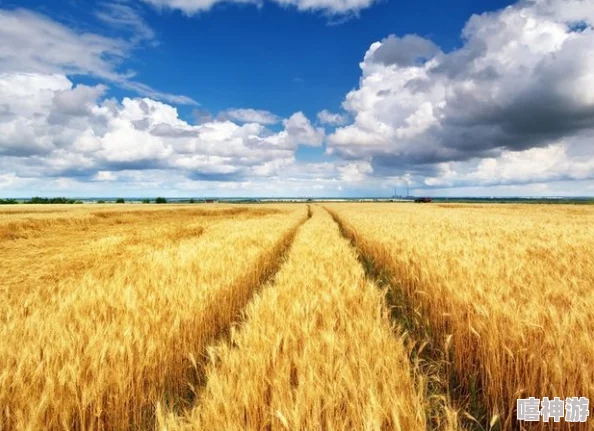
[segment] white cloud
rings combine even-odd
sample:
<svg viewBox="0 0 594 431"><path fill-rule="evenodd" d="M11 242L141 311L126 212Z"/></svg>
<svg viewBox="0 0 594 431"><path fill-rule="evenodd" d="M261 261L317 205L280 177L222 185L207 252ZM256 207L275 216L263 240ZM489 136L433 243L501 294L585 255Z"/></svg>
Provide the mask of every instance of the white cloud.
<svg viewBox="0 0 594 431"><path fill-rule="evenodd" d="M129 4L114 2L103 2L99 4L98 9L95 14L97 18L112 27L118 30L124 31L130 34L133 43L139 43L147 41L156 44L155 40L156 36L155 31L146 23L138 9Z"/></svg>
<svg viewBox="0 0 594 431"><path fill-rule="evenodd" d="M99 100L104 90L102 86L75 86L63 75L17 74L1 74L0 79L0 141L0 171L12 170L19 178L84 178L88 181L119 181L123 177L116 172L173 171L192 180L209 181L240 181L245 178L255 178L276 175L295 163L294 154L299 145L320 146L324 137L323 129L315 128L301 111L283 121L283 129L276 133L257 123L238 124L227 120L215 120L194 126L181 119L175 107L147 98L125 98L120 102L114 99Z"/></svg>
<svg viewBox="0 0 594 431"><path fill-rule="evenodd" d="M300 163L295 156L300 146L322 147L326 138L324 128L315 126L301 111L283 120L268 111L245 108L226 110L213 119L208 112L196 111L197 125L182 120L176 108L166 103L194 103L190 98L162 93L132 80L132 73L121 73L122 63L139 42L154 42L154 34L129 3L115 3L99 11L99 18L112 26L129 26L132 34L128 41L72 30L46 17L22 10L0 12L0 190L30 195L40 192L83 190L88 194L109 190L127 190L133 195L161 192L189 194L194 190L221 195L328 195L356 190L375 195L391 195L396 183L431 189L433 194L446 194L448 188L458 188L459 193L488 194L488 190L526 194L532 183L536 194L554 193L563 187L594 193L594 49L594 5L590 2L575 0L525 0L504 10L473 16L463 30L464 46L446 54L432 42L417 35L393 36L372 44L361 63L362 74L358 89L349 92L342 105L348 115L323 110L317 114L318 123L339 127L327 140L327 152L337 157L321 163ZM70 75L91 75L147 96L143 98L105 99L106 86L73 85ZM369 2L277 1L304 10L321 10L329 14L352 11ZM189 13L207 9L217 1L150 1L179 8Z"/></svg>
<svg viewBox="0 0 594 431"><path fill-rule="evenodd" d="M397 65L402 67L406 67L418 65L440 53L440 49L431 41L415 35L407 35L401 38L391 35L382 41L381 45L370 55L373 62L388 65Z"/></svg>
<svg viewBox="0 0 594 431"><path fill-rule="evenodd" d="M355 182L364 180L367 176L373 172L373 168L371 166L368 162L351 162L338 167L338 171L340 172L341 179L348 182Z"/></svg>
<svg viewBox="0 0 594 431"><path fill-rule="evenodd" d="M247 109L241 109L233 108L224 111L218 115L220 119L227 119L243 123L257 123L267 125L271 125L280 122L280 118L271 112L263 110Z"/></svg>
<svg viewBox="0 0 594 431"><path fill-rule="evenodd" d="M119 78L115 70L119 62L124 58L129 47L124 41L112 39L89 33L77 33L58 23L42 15L21 9L12 11L0 10L0 69L4 72L60 73L94 75L111 80L115 80Z"/></svg>
<svg viewBox="0 0 594 431"><path fill-rule="evenodd" d="M298 145L304 145L316 147L321 146L324 139L325 133L323 128L315 128L302 112L297 112L283 122L287 135L291 141Z"/></svg>
<svg viewBox="0 0 594 431"><path fill-rule="evenodd" d="M113 172L109 171L98 171L94 178L96 182L97 181L111 182L117 180L117 174Z"/></svg>
<svg viewBox="0 0 594 431"><path fill-rule="evenodd" d="M348 119L346 115L343 114L333 113L327 110L323 110L316 115L321 124L333 126L343 125L347 123Z"/></svg>
<svg viewBox="0 0 594 431"><path fill-rule="evenodd" d="M89 75L114 83L121 87L144 95L173 103L186 104L197 104L192 98L160 92L147 85L132 80L130 72L123 73L118 70L135 46L132 41L110 38L95 34L75 31L45 16L22 9L15 10L0 10L0 70L4 73L33 73L40 74Z"/></svg>
<svg viewBox="0 0 594 431"><path fill-rule="evenodd" d="M138 82L125 79L117 82L117 85L122 88L127 89L141 95L170 103L181 105L199 105L196 101L190 97L186 96L167 93L156 90L145 84Z"/></svg>
<svg viewBox="0 0 594 431"><path fill-rule="evenodd" d="M302 112L297 112L287 119L283 120L284 129L277 133L254 133L247 138L249 145L253 148L257 148L266 151L289 151L294 152L300 145L312 147L318 147L322 145L325 135L324 129L314 127L310 121Z"/></svg>
<svg viewBox="0 0 594 431"><path fill-rule="evenodd" d="M374 176L387 177L410 173L418 185L425 177L430 185L444 184L499 183L556 181L565 178L584 180L592 176L591 164L582 158L592 159L594 152L586 143L594 133L594 31L591 27L594 21L594 7L591 2L574 0L523 1L504 10L472 16L463 30L464 46L450 53L443 53L430 41L415 35L400 38L392 36L371 45L361 65L362 73L358 89L351 91L344 100L343 107L354 119L352 123L336 130L328 139L328 153L353 159L370 160Z"/></svg>
<svg viewBox="0 0 594 431"><path fill-rule="evenodd" d="M339 193L342 185L358 186L364 184L372 169L367 162L343 162L303 163L296 160L295 153L300 146L320 146L324 139L324 129L315 127L303 113L299 112L282 121L282 130L275 132L258 123L237 123L227 120L211 120L195 126L181 119L176 108L165 103L146 98L116 100L102 96L103 87L75 86L64 75L16 74L0 75L0 145L0 194L12 196L48 195L57 194L142 196L146 195L165 194L169 196L211 194L221 195L320 196Z"/></svg>
<svg viewBox="0 0 594 431"><path fill-rule="evenodd" d="M160 9L172 9L179 10L188 15L193 15L200 12L209 10L218 3L222 3L224 0L143 0L143 1ZM233 0L230 2L239 3L249 3L258 4L260 0Z"/></svg>
<svg viewBox="0 0 594 431"><path fill-rule="evenodd" d="M9 187L16 183L19 179L15 174L16 173L2 173L4 174L0 174L0 189Z"/></svg>
<svg viewBox="0 0 594 431"><path fill-rule="evenodd" d="M375 2L372 0L273 0L281 5L294 7L300 11L321 11L333 15L339 15L356 13L371 6Z"/></svg>
<svg viewBox="0 0 594 431"><path fill-rule="evenodd" d="M356 13L371 6L375 0L271 0L282 6L287 6L294 7L300 11L319 11L331 15L346 15ZM188 15L193 15L210 9L218 3L243 3L260 5L264 0L142 0L158 8L177 9Z"/></svg>
<svg viewBox="0 0 594 431"><path fill-rule="evenodd" d="M76 87L58 91L54 93L53 102L57 112L68 115L72 115L76 116L88 114L91 108L95 103L98 98L104 94L107 88L102 85L92 87L80 84L76 86Z"/></svg>
<svg viewBox="0 0 594 431"><path fill-rule="evenodd" d="M587 147L594 136L590 136L587 140L579 143L575 142L561 142L542 148L533 148L522 151L504 151L500 156L468 162L449 162L439 165L439 176L425 178L424 184L432 187L451 186L492 186L522 184L539 183L557 181L580 181L594 179L594 158L571 153L571 148L582 146Z"/></svg>

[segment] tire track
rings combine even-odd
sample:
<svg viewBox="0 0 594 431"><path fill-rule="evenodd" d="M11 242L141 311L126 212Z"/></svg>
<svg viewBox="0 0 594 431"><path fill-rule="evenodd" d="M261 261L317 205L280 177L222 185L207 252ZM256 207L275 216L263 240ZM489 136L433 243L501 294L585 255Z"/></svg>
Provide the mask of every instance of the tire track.
<svg viewBox="0 0 594 431"><path fill-rule="evenodd" d="M393 284L389 275L384 268L376 264L372 255L366 252L359 241L355 230L346 224L334 210L324 207L336 223L343 237L348 240L356 251L359 260L365 271L367 277L385 292L386 303L390 309L390 318L409 337L411 353L410 357L412 368L419 370L418 383L425 386L425 397L428 402L426 414L427 418L427 428L431 430L450 430L457 429L474 430L497 429L483 426L474 418L483 416L486 409L483 405L473 408L467 395L461 389L457 377L454 373L450 355L446 350L440 348L440 342L434 338L422 315L412 304L399 286Z"/></svg>
<svg viewBox="0 0 594 431"><path fill-rule="evenodd" d="M394 336L383 296L365 275L349 242L341 236L337 225L323 209L314 207L312 220L299 231L285 263L274 279L246 308L246 318L241 328L233 332L231 339L213 347L207 371L208 382L194 410L182 417L166 413L159 415L159 429L168 431L215 430L365 430L425 431L422 395L415 390L404 343Z"/></svg>
<svg viewBox="0 0 594 431"><path fill-rule="evenodd" d="M307 215L283 236L272 249L261 256L260 262L270 262L259 272L259 276L255 279L248 273L245 281L247 288L242 289L246 294L238 297L236 290L230 289L225 294L233 296L233 301L228 301L238 305L233 312L234 318L219 323L220 331L212 336L208 345L198 358L192 357L189 364L192 369L192 374L189 378L190 390L180 398L180 408L172 410L178 413L182 413L194 404L207 383L205 369L208 362L208 350L210 346L216 345L229 339L232 328L240 326L244 320L244 310L256 294L265 286L273 280L285 261L297 234L312 216L311 207L307 205ZM154 413L151 422L154 422Z"/></svg>
<svg viewBox="0 0 594 431"><path fill-rule="evenodd" d="M154 427L156 403L160 401L182 408L194 396L187 383L199 382L200 372L199 365L212 341L225 335L253 294L277 272L298 228L307 220L305 206L292 208L287 214L244 221L242 215L227 222L215 224L204 232L186 226L181 230L171 230L172 237L152 236L139 238L138 249L133 259L110 255L116 262L97 259L92 271L86 271L83 277L63 277L53 288L58 294L43 297L35 307L29 307L26 316L0 323L0 332L5 346L0 351L0 361L7 366L0 371L0 382L10 382L0 386L0 429L33 429L111 430L150 429ZM144 254L141 249L154 241L167 247L157 247ZM200 236L198 241L186 241L186 234Z"/></svg>

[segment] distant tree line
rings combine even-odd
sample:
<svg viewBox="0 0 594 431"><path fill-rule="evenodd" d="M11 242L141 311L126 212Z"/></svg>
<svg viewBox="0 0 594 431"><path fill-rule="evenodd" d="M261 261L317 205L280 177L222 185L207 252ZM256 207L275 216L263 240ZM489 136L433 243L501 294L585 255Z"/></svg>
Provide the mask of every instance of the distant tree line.
<svg viewBox="0 0 594 431"><path fill-rule="evenodd" d="M80 204L84 202L78 200L61 197L49 198L34 197L29 200L4 199L0 199L0 205L15 204L21 204L19 203L28 204Z"/></svg>
<svg viewBox="0 0 594 431"><path fill-rule="evenodd" d="M166 198L162 197L158 197L155 199L155 203L160 204L166 204L167 202ZM146 198L141 201L144 204L150 204L151 202L151 200L147 198Z"/></svg>
<svg viewBox="0 0 594 431"><path fill-rule="evenodd" d="M24 203L33 204L77 204L82 203L82 201L73 199L69 199L64 197L46 198L37 197L33 197L28 201L24 201Z"/></svg>
<svg viewBox="0 0 594 431"><path fill-rule="evenodd" d="M155 198L155 203L159 204L163 204L167 203L167 202L166 198L160 197ZM126 203L125 199L123 198L117 198L115 201L116 204L122 204ZM149 198L145 198L140 201L140 202L144 204L150 204L151 200ZM103 204L107 202L104 200L98 200L97 203L99 204Z"/></svg>
<svg viewBox="0 0 594 431"><path fill-rule="evenodd" d="M40 197L34 197L29 200L3 199L0 198L0 205L17 204L21 203L28 204L79 204L83 203L82 201L63 197L44 198ZM211 200L205 199L196 199L192 198L188 200L179 200L178 203L188 203L192 204L197 203L207 203ZM158 204L167 204L168 202L165 197L158 197L153 201ZM117 198L114 203L121 204L126 203L125 198ZM152 202L150 198L145 198L140 201L144 204L149 204ZM102 204L109 203L105 200L99 200L95 203ZM114 202L113 200L109 202Z"/></svg>
<svg viewBox="0 0 594 431"><path fill-rule="evenodd" d="M79 200L62 197L46 198L38 197L34 197L29 200L20 200L18 201L14 199L0 199L0 205L15 204L23 203L24 204L82 204L83 202Z"/></svg>

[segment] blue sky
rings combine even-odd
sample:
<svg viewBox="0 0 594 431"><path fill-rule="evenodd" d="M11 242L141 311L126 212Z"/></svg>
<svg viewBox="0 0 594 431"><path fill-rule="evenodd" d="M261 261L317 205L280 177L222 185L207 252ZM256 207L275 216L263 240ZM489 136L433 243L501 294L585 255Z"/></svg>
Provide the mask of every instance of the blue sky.
<svg viewBox="0 0 594 431"><path fill-rule="evenodd" d="M477 2L472 0L446 2L434 0L421 0L416 2L385 1L359 12L358 18L331 17L323 13L304 13L272 3L260 7L249 5L217 5L211 10L189 17L181 11L161 11L149 5L136 4L138 12L155 33L156 47L145 43L121 67L135 69L141 81L161 91L193 97L204 108L216 113L233 106L265 109L285 117L300 110L312 118L323 109L338 110L345 94L357 85L360 74L358 65L371 43L392 34L402 35L413 33L430 38L446 51L460 46L460 30L470 15L509 6L509 1L493 0ZM106 26L96 15L103 2L62 0L54 0L51 5L40 1L7 1L0 4L15 8L22 7L43 13L61 22L116 37L127 36L126 32ZM112 87L113 94L120 97L126 93ZM185 115L190 115L192 109L183 109ZM342 19L347 20L339 25L331 25Z"/></svg>
<svg viewBox="0 0 594 431"><path fill-rule="evenodd" d="M62 195L279 196L385 196L408 184L415 193L433 195L594 195L594 165L590 139L594 134L594 106L592 61L594 8L581 0L471 1L282 0L241 3L200 0L117 0L95 1L55 0L49 7L45 1L0 1L0 44L0 143L0 196Z"/></svg>

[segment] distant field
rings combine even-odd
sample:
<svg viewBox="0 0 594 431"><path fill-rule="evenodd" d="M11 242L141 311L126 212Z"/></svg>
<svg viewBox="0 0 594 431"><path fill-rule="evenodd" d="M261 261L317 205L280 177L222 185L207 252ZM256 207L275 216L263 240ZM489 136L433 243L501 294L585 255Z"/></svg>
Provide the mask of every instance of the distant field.
<svg viewBox="0 0 594 431"><path fill-rule="evenodd" d="M487 205L463 204L316 203L245 205L0 205L0 431L11 430L394 430L521 429L515 418L516 398L583 396L594 400L594 208L589 206ZM588 430L592 419L586 424L562 424L558 428Z"/></svg>

